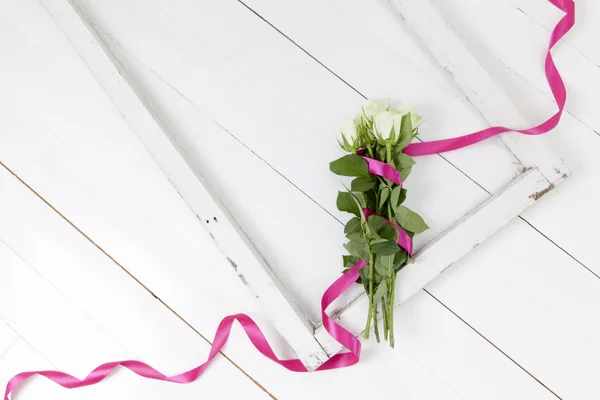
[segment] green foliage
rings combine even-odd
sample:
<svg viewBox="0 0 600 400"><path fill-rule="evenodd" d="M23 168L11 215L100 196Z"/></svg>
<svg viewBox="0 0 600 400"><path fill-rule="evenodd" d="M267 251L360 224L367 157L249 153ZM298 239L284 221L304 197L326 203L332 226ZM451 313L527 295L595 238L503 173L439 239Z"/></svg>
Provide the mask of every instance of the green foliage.
<svg viewBox="0 0 600 400"><path fill-rule="evenodd" d="M361 223L359 218L358 217L354 217L347 222L345 226L344 232L346 235L350 233L361 232Z"/></svg>
<svg viewBox="0 0 600 400"><path fill-rule="evenodd" d="M351 193L347 192L338 192L338 196L336 202L337 209L341 211L350 213L355 215L359 217L361 214L361 208L356 199Z"/></svg>
<svg viewBox="0 0 600 400"><path fill-rule="evenodd" d="M407 191L399 186L395 186L391 193L390 201L392 209L394 209L398 206L403 203L406 198L406 195Z"/></svg>
<svg viewBox="0 0 600 400"><path fill-rule="evenodd" d="M345 249L349 252L351 256L355 257L361 260L370 260L369 248L367 245L366 241L362 240L352 240L345 244L344 245Z"/></svg>
<svg viewBox="0 0 600 400"><path fill-rule="evenodd" d="M421 216L404 206L401 205L395 208L395 218L397 223L406 230L412 232L416 233L420 233L424 231L429 228Z"/></svg>
<svg viewBox="0 0 600 400"><path fill-rule="evenodd" d="M398 231L390 221L395 222L403 228L411 238L416 234L429 228L418 214L403 205L407 196L407 190L385 178L370 175L368 165L363 156L387 163L397 169L403 181L408 178L415 163L414 159L403 152L417 134L420 117L411 111L402 116L399 134L386 139L376 135L374 129L376 116L372 112L390 111L385 102L373 102L369 109L369 114L365 110L355 125L360 141L365 147L357 154L349 154L330 163L330 170L340 176L354 177L347 192L339 192L336 201L337 209L354 215L345 225L344 232L348 242L343 245L349 254L343 256L343 269L345 273L351 269L361 260L367 261L368 265L360 269L357 283L362 284L369 298L369 312L364 338L368 338L372 321L376 325L375 334L379 341L377 316L379 312L383 313L384 338L388 338L392 347L394 342L393 331L393 311L396 274L404 266L413 262L406 251L397 244ZM366 219L362 208L367 208L375 214Z"/></svg>
<svg viewBox="0 0 600 400"><path fill-rule="evenodd" d="M367 163L362 157L352 154L341 157L341 158L330 163L330 170L334 173L338 175L344 176L357 177L369 178L370 176Z"/></svg>
<svg viewBox="0 0 600 400"><path fill-rule="evenodd" d="M356 192L366 192L375 187L377 181L373 176L369 176L369 178L359 177L355 178L351 183L351 191Z"/></svg>
<svg viewBox="0 0 600 400"><path fill-rule="evenodd" d="M411 118L411 114L407 114L402 117L401 123L400 140L395 146L400 149L404 149L412 141L413 137L413 130Z"/></svg>
<svg viewBox="0 0 600 400"><path fill-rule="evenodd" d="M371 246L373 251L376 255L385 256L389 256L393 255L401 250L401 249L396 242L389 240L383 241L385 242L376 243Z"/></svg>

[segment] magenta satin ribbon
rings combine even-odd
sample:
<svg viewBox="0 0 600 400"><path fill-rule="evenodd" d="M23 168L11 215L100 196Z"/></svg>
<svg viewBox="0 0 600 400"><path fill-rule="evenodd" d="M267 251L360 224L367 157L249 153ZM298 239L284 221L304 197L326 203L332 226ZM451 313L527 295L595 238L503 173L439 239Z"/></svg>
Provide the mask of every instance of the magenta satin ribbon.
<svg viewBox="0 0 600 400"><path fill-rule="evenodd" d="M5 392L4 400L9 400L8 395L32 375L41 375L62 386L69 389L92 385L100 382L116 368L122 366L142 377L181 384L190 383L198 379L217 355L227 341L234 321L238 321L253 345L261 354L287 369L296 372L307 372L306 368L299 359L281 360L275 354L261 330L251 318L243 313L225 317L218 326L207 360L197 367L186 372L172 376L166 376L152 367L142 362L133 360L105 363L94 369L88 376L81 380L68 374L57 371L33 371L19 373L9 380ZM326 314L326 308L359 279L359 269L366 265L367 261L360 261L328 287L322 296L321 305L321 313L324 327L331 336L346 348L350 352L336 354L317 369L318 371L342 368L356 364L359 360L361 349L361 343L354 335L345 329Z"/></svg>
<svg viewBox="0 0 600 400"><path fill-rule="evenodd" d="M362 156L363 159L367 162L370 174L381 176L393 182L397 185L402 186L402 180L400 174L397 169L390 165L380 161L366 157Z"/></svg>
<svg viewBox="0 0 600 400"><path fill-rule="evenodd" d="M133 360L107 363L97 367L83 381L65 373L57 371L37 371L23 372L16 375L7 382L4 400L8 400L8 395L32 375L41 375L66 388L75 388L92 385L101 381L113 370L119 366L124 367L141 376L146 378L183 384L192 382L198 379L225 344L228 338L234 321L238 321L254 346L261 354L289 370L296 372L306 372L304 365L297 359L281 360L276 356L262 332L253 320L245 314L237 314L224 318L218 326L207 361L192 370L168 377L145 363ZM411 144L405 149L406 154L413 156L432 154L454 150L473 144L507 131L514 131L530 135L542 134L552 129L558 124L566 103L566 89L552 58L551 49L573 26L575 19L575 9L573 0L548 0L555 6L566 13L556 26L552 32L545 62L546 77L558 106L558 112L542 124L526 130L517 130L501 127L492 127L467 135L455 138L428 142ZM357 338L327 315L325 309L351 286L359 277L358 270L368 263L361 261L336 280L324 293L321 302L321 311L324 327L334 339L347 348L350 352L336 354L316 370L318 371L341 368L353 365L359 361L361 344ZM368 160L370 173L384 176L400 186L402 181L388 178L392 174L387 167L394 168L376 160Z"/></svg>
<svg viewBox="0 0 600 400"><path fill-rule="evenodd" d="M559 122L565 106L566 100L566 89L563 81L557 69L551 54L551 50L554 46L572 27L575 21L575 3L571 0L548 0L555 6L567 14L559 22L552 31L545 61L545 72L547 80L555 100L558 106L558 110L554 115L544 122L534 127L522 130L514 129L498 126L485 129L466 135L454 138L411 144L405 148L404 152L408 155L413 156L419 156L446 152L459 149L479 142L505 132L512 131L528 135L537 135L546 133L556 127Z"/></svg>
<svg viewBox="0 0 600 400"><path fill-rule="evenodd" d="M408 254L412 257L413 253L413 242L410 236L398 225L386 218L382 216L386 221L386 222L395 228L398 232L398 237L397 244L401 247L407 250ZM372 215L378 215L371 210L367 208L363 208L363 212L366 218Z"/></svg>

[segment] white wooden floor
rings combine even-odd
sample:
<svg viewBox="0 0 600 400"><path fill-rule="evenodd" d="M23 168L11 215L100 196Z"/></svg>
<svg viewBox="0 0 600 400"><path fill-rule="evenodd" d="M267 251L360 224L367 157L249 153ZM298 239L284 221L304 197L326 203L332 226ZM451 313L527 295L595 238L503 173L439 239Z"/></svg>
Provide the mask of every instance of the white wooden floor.
<svg viewBox="0 0 600 400"><path fill-rule="evenodd" d="M213 332L223 315L248 312L260 322L280 355L292 355L231 268L209 250L210 237L193 218L175 190L78 59L37 0L0 0L0 243L0 382L23 370L57 368L81 377L101 362L137 357L166 373L177 373L204 361ZM218 192L241 194L232 207L268 259L293 268L278 271L283 280L309 289L295 293L316 316L318 295L339 272L340 216L333 208L331 179L326 168L340 117L352 114L364 97L393 96L407 87L420 94L414 100L432 120L429 135L456 135L480 128L481 120L461 101L459 92L414 41L404 27L383 0L201 0L85 0L81 2L111 48L139 80L139 84L191 158L202 162ZM224 353L198 382L185 386L146 381L122 370L100 385L71 392L36 378L16 394L15 399L117 398L304 399L349 398L460 399L599 399L600 355L600 258L595 227L600 224L600 113L600 47L600 2L579 0L577 25L554 53L570 94L563 122L548 137L573 171L572 177L397 309L396 350L366 341L362 362L350 369L312 374L292 374L260 357L237 327ZM561 15L545 0L438 0L434 1L532 121L541 121L556 111L543 75L542 61L550 30ZM431 203L415 205L433 222L434 232L421 238L422 244L515 175L511 162L493 141L447 157L471 178L434 159L422 162L412 193L419 193L416 181L433 182L427 171L455 171ZM263 201L266 192L275 188L274 199L293 203L298 234L294 242L314 244L315 248L297 249L275 217L288 208ZM293 134L310 136L326 149L310 152L311 162L298 166L308 150ZM316 257L329 266L318 277L302 275L302 265ZM274 145L265 145L279 131L288 132ZM300 145L289 157L277 149ZM322 218L319 231L312 229L312 220ZM360 57L363 49L373 51L374 57ZM403 67L414 74L398 76ZM314 181L321 173L325 182Z"/></svg>

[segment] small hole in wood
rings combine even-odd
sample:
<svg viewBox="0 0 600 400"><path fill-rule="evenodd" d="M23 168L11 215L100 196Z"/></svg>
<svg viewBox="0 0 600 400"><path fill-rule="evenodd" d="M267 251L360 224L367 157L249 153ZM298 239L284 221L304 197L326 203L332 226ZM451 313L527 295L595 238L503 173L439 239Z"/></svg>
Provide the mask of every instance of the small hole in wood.
<svg viewBox="0 0 600 400"><path fill-rule="evenodd" d="M208 220L206 220L207 225L210 221Z"/></svg>
<svg viewBox="0 0 600 400"><path fill-rule="evenodd" d="M213 217L213 220L216 222L218 222L218 219L215 217Z"/></svg>

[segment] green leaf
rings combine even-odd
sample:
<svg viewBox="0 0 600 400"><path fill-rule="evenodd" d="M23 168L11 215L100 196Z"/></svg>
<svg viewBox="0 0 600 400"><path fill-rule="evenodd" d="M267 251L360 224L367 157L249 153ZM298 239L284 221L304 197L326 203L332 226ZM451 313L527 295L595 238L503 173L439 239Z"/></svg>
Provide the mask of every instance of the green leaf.
<svg viewBox="0 0 600 400"><path fill-rule="evenodd" d="M353 232L346 235L346 237L351 241L364 241L364 238L362 232Z"/></svg>
<svg viewBox="0 0 600 400"><path fill-rule="evenodd" d="M376 199L376 195L375 190L372 190L365 193L364 192L364 196L366 199L366 208L370 209L371 210L376 210L377 206Z"/></svg>
<svg viewBox="0 0 600 400"><path fill-rule="evenodd" d="M348 212L355 215L359 217L360 215L360 207L356 204L356 200L352 194L348 192L338 192L336 203L338 210L345 212Z"/></svg>
<svg viewBox="0 0 600 400"><path fill-rule="evenodd" d="M402 204L406 198L406 195L407 191L399 186L396 186L392 191L390 199L391 206L395 209L398 205Z"/></svg>
<svg viewBox="0 0 600 400"><path fill-rule="evenodd" d="M369 228L374 231L379 238L383 238L383 241L390 241L397 242L398 234L395 228L392 227L385 219L377 215L373 215L368 218L368 224ZM375 244L372 241L371 244Z"/></svg>
<svg viewBox="0 0 600 400"><path fill-rule="evenodd" d="M369 260L370 255L369 254L369 250L367 245L365 241L354 240L344 244L345 249L353 256L359 259L364 260Z"/></svg>
<svg viewBox="0 0 600 400"><path fill-rule="evenodd" d="M412 167L407 167L409 168L406 168L399 170L399 173L401 177L402 181L405 181L411 172L412 171Z"/></svg>
<svg viewBox="0 0 600 400"><path fill-rule="evenodd" d="M341 158L330 163L330 170L334 173L338 175L344 176L363 177L367 178L370 176L367 163L362 157L352 154L341 157Z"/></svg>
<svg viewBox="0 0 600 400"><path fill-rule="evenodd" d="M391 192L391 190L387 187L385 187L381 189L379 195L379 201L378 210L380 211L384 209L385 203L387 200Z"/></svg>
<svg viewBox="0 0 600 400"><path fill-rule="evenodd" d="M396 269L403 264L406 263L408 257L408 253L407 252L403 250L395 254L394 257L393 264Z"/></svg>
<svg viewBox="0 0 600 400"><path fill-rule="evenodd" d="M396 166L399 170L412 167L416 162L413 158L404 153L398 153L395 158Z"/></svg>
<svg viewBox="0 0 600 400"><path fill-rule="evenodd" d="M372 245L372 251L379 256L386 256L395 254L401 250L399 246L395 242L390 240L386 240L385 242L377 243Z"/></svg>
<svg viewBox="0 0 600 400"><path fill-rule="evenodd" d="M394 269L393 260L394 262L394 256L386 256L376 255L375 260L374 267L378 274L384 277L390 277L393 269Z"/></svg>
<svg viewBox="0 0 600 400"><path fill-rule="evenodd" d="M413 132L411 117L410 112L402 117L401 123L400 136L400 141L396 145L397 148L404 149L411 141L413 137Z"/></svg>
<svg viewBox="0 0 600 400"><path fill-rule="evenodd" d="M344 269L350 269L360 261L358 258L350 255L344 255L343 258Z"/></svg>
<svg viewBox="0 0 600 400"><path fill-rule="evenodd" d="M388 224L385 219L380 216L376 215L371 215L367 220L368 226L372 229L377 233L382 229L387 226L388 226Z"/></svg>
<svg viewBox="0 0 600 400"><path fill-rule="evenodd" d="M359 268L359 273L361 281L363 284L366 293L369 294L369 284L368 286L369 278L369 272L368 267L364 267L360 269Z"/></svg>
<svg viewBox="0 0 600 400"><path fill-rule="evenodd" d="M373 188L376 184L376 180L373 176L369 176L369 178L361 177L355 178L351 183L351 190L354 192L365 192Z"/></svg>
<svg viewBox="0 0 600 400"><path fill-rule="evenodd" d="M357 217L353 217L346 223L345 227L344 232L346 235L350 233L356 232L360 232L361 228L361 223L359 218Z"/></svg>
<svg viewBox="0 0 600 400"><path fill-rule="evenodd" d="M373 295L373 302L377 303L378 301L382 299L387 292L387 285L386 280L382 280L380 284L378 285L376 290L374 294Z"/></svg>
<svg viewBox="0 0 600 400"><path fill-rule="evenodd" d="M429 228L422 218L418 214L404 206L401 205L395 208L395 218L399 225L405 229L411 232L418 233L422 232Z"/></svg>

